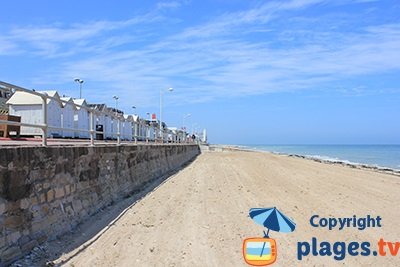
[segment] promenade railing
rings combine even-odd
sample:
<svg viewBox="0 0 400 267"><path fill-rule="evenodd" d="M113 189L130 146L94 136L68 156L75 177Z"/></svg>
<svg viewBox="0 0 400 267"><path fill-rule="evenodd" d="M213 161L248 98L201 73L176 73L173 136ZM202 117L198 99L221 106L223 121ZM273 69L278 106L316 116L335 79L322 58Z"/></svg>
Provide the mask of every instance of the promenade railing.
<svg viewBox="0 0 400 267"><path fill-rule="evenodd" d="M64 100L54 96L51 96L46 93L36 91L23 88L15 85L0 81L0 86L8 89L14 92L20 91L37 96L41 98L41 116L42 114L41 123L31 123L23 122L23 118L21 118L21 122L17 122L5 120L0 120L0 124L12 125L16 126L37 128L41 129L42 146L48 146L48 130L65 131L87 133L89 133L89 145L95 146L96 134L103 135L103 138L116 138L116 144L121 145L121 139L131 141L135 143L139 141L152 142L158 142L162 143L166 142L175 143L183 143L192 142L190 138L186 138L186 134L177 134L165 128L162 134L157 125L145 124L138 121L127 119L117 112L107 112L89 106L77 104L71 101ZM87 129L64 127L60 127L48 124L48 114L47 101L50 99L57 101L66 105L73 105L75 110L77 108L86 110L89 114L89 123ZM113 123L112 130L102 131L97 131L95 128L95 116L97 120L101 116L112 118L114 123L116 120L116 128ZM128 121L128 132L124 127L124 131L121 134L121 124ZM145 127L144 132L141 128Z"/></svg>

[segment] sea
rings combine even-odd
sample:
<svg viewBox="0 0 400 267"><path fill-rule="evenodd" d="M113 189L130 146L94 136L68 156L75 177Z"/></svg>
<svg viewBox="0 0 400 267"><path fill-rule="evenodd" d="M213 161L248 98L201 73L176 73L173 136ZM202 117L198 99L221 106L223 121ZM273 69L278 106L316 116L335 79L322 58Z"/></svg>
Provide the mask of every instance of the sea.
<svg viewBox="0 0 400 267"><path fill-rule="evenodd" d="M349 164L358 164L381 168L389 168L395 170L400 170L400 145L239 145L246 148L282 154L299 155L304 157L336 162L341 162Z"/></svg>

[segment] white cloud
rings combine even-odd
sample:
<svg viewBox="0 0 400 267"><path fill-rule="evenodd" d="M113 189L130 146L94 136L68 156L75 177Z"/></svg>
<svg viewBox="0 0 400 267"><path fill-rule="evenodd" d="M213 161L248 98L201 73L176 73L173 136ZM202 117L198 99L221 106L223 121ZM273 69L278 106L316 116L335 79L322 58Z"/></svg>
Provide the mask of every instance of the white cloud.
<svg viewBox="0 0 400 267"><path fill-rule="evenodd" d="M121 30L139 25L144 25L153 23L161 19L157 14L151 13L120 21L95 21L86 23L67 25L61 25L57 24L41 26L41 25L13 27L7 35L7 41L15 44L14 49L24 50L27 52L36 54L47 57L69 56L83 51L90 52L92 48L95 51L99 49L98 42L109 48L121 44L131 41L133 37L127 38L127 36L117 36ZM116 35L112 36L113 32ZM139 38L139 36L134 37Z"/></svg>
<svg viewBox="0 0 400 267"><path fill-rule="evenodd" d="M167 2L161 2L157 3L156 9L158 10L171 9L175 9L180 7L184 4L180 1L171 1Z"/></svg>
<svg viewBox="0 0 400 267"><path fill-rule="evenodd" d="M17 48L14 43L10 41L3 37L0 37L0 56L3 55L7 55L20 53L19 52Z"/></svg>
<svg viewBox="0 0 400 267"><path fill-rule="evenodd" d="M325 18L322 14L318 18L305 16L297 12L315 5L327 4L327 1L299 0L301 1L269 2L252 9L233 13L226 13L203 24L187 27L182 23L176 24L173 33L169 35L160 34L158 24L148 25L160 19L159 13L151 13L124 21L102 21L70 26L16 28L11 31L10 39L19 43L28 42L42 54L56 56L65 56L61 63L48 70L46 79L35 80L40 84L43 80L57 84L68 82L75 76L84 77L96 86L96 101L107 101L111 90L117 94L125 96L136 104L151 105L155 102L160 88L171 86L178 88L172 97L177 103L207 101L217 98L259 94L271 92L301 90L318 87L333 81L364 75L376 74L400 69L400 24L374 25L375 24L357 25L347 31L339 29L346 23L351 24L351 13L348 22L341 21L334 16ZM158 4L157 9L179 7L181 2L163 2ZM318 26L324 22L330 27ZM77 53L80 57L71 57ZM164 18L163 22L170 22ZM84 86L91 86L89 82Z"/></svg>

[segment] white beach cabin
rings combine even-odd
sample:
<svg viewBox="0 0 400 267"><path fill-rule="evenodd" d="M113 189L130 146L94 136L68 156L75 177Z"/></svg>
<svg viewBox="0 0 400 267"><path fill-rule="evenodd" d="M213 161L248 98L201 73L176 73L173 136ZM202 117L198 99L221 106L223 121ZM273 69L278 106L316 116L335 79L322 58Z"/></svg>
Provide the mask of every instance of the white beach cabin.
<svg viewBox="0 0 400 267"><path fill-rule="evenodd" d="M108 139L117 139L118 125L118 120L119 122L119 129L122 139L122 133L123 112L114 108L107 108L108 114L110 114L106 116L106 123L108 127L107 126L106 137Z"/></svg>
<svg viewBox="0 0 400 267"><path fill-rule="evenodd" d="M61 97L60 99L68 102L62 102L62 107L63 105L61 116L61 127L63 128L67 128L62 130L62 137L70 138L74 137L74 131L72 130L66 130L69 129L74 129L74 117L76 110L73 100L71 97Z"/></svg>
<svg viewBox="0 0 400 267"><path fill-rule="evenodd" d="M135 137L136 135L137 140L141 141L146 140L146 123L144 119L142 119L137 115L132 115L133 127L133 137Z"/></svg>
<svg viewBox="0 0 400 267"><path fill-rule="evenodd" d="M158 122L154 121L147 121L148 125L149 125L147 133L150 141L155 141L159 134L159 126Z"/></svg>
<svg viewBox="0 0 400 267"><path fill-rule="evenodd" d="M124 118L122 124L121 122L122 126L121 135L122 139L130 141L134 140L133 139L133 119L132 115L124 115L123 118Z"/></svg>
<svg viewBox="0 0 400 267"><path fill-rule="evenodd" d="M96 135L96 139L99 140L106 139L106 134L109 130L110 125L108 115L106 116L107 112L108 114L108 109L106 105L104 104L88 104L88 106L95 110L94 117L95 131L99 131Z"/></svg>
<svg viewBox="0 0 400 267"><path fill-rule="evenodd" d="M21 122L26 123L39 125L43 123L42 100L41 96L34 95L26 92L16 91L10 98L7 102L9 106L9 115L21 116ZM42 91L38 93L45 93L57 99L47 99L47 122L48 126L51 126L61 128L61 119L62 105L59 100L59 96L57 91ZM43 131L39 128L33 127L26 127L22 126L20 134L23 136L41 136ZM49 128L47 132L47 137L61 137L61 131L57 129L53 129Z"/></svg>
<svg viewBox="0 0 400 267"><path fill-rule="evenodd" d="M105 139L115 139L116 137L115 132L116 134L116 126L114 123L114 118L109 112L105 117L104 127L106 128L104 129L105 135Z"/></svg>
<svg viewBox="0 0 400 267"><path fill-rule="evenodd" d="M85 108L84 107L88 107L87 103L86 103L85 99L73 99L73 101L76 105L80 106L76 106L76 110L74 116L74 129L85 130L90 130L90 112ZM77 131L73 134L75 138L88 138L90 137L90 133L88 132Z"/></svg>

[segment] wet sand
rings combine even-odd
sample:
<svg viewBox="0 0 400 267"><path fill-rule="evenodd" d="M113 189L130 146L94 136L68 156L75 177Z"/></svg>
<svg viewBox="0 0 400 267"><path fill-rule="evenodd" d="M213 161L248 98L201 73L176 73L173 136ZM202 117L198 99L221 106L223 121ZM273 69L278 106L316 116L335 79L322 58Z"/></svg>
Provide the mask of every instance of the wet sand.
<svg viewBox="0 0 400 267"><path fill-rule="evenodd" d="M297 261L297 242L310 241L315 236L318 241L343 242L371 242L371 249L376 250L378 240L382 237L389 241L400 241L400 231L398 225L400 217L400 177L365 169L356 169L339 165L322 163L300 158L257 152L235 151L205 152L188 166L172 176L161 185L143 198L129 207L112 225L89 241L59 257L54 263L62 263L66 266L246 266L242 258L242 241L248 237L261 237L264 229L252 221L248 216L249 209L255 207L277 207L297 223L295 232L289 234L270 232L271 237L276 239L278 248L278 259L274 266L400 266L400 251L397 257L352 256L347 255L344 261L335 261L332 256L307 256L301 261ZM339 231L312 227L309 221L311 216L316 214L322 217L364 217L368 215L382 217L382 227L360 230L349 228ZM88 225L95 229L102 219L101 214Z"/></svg>

